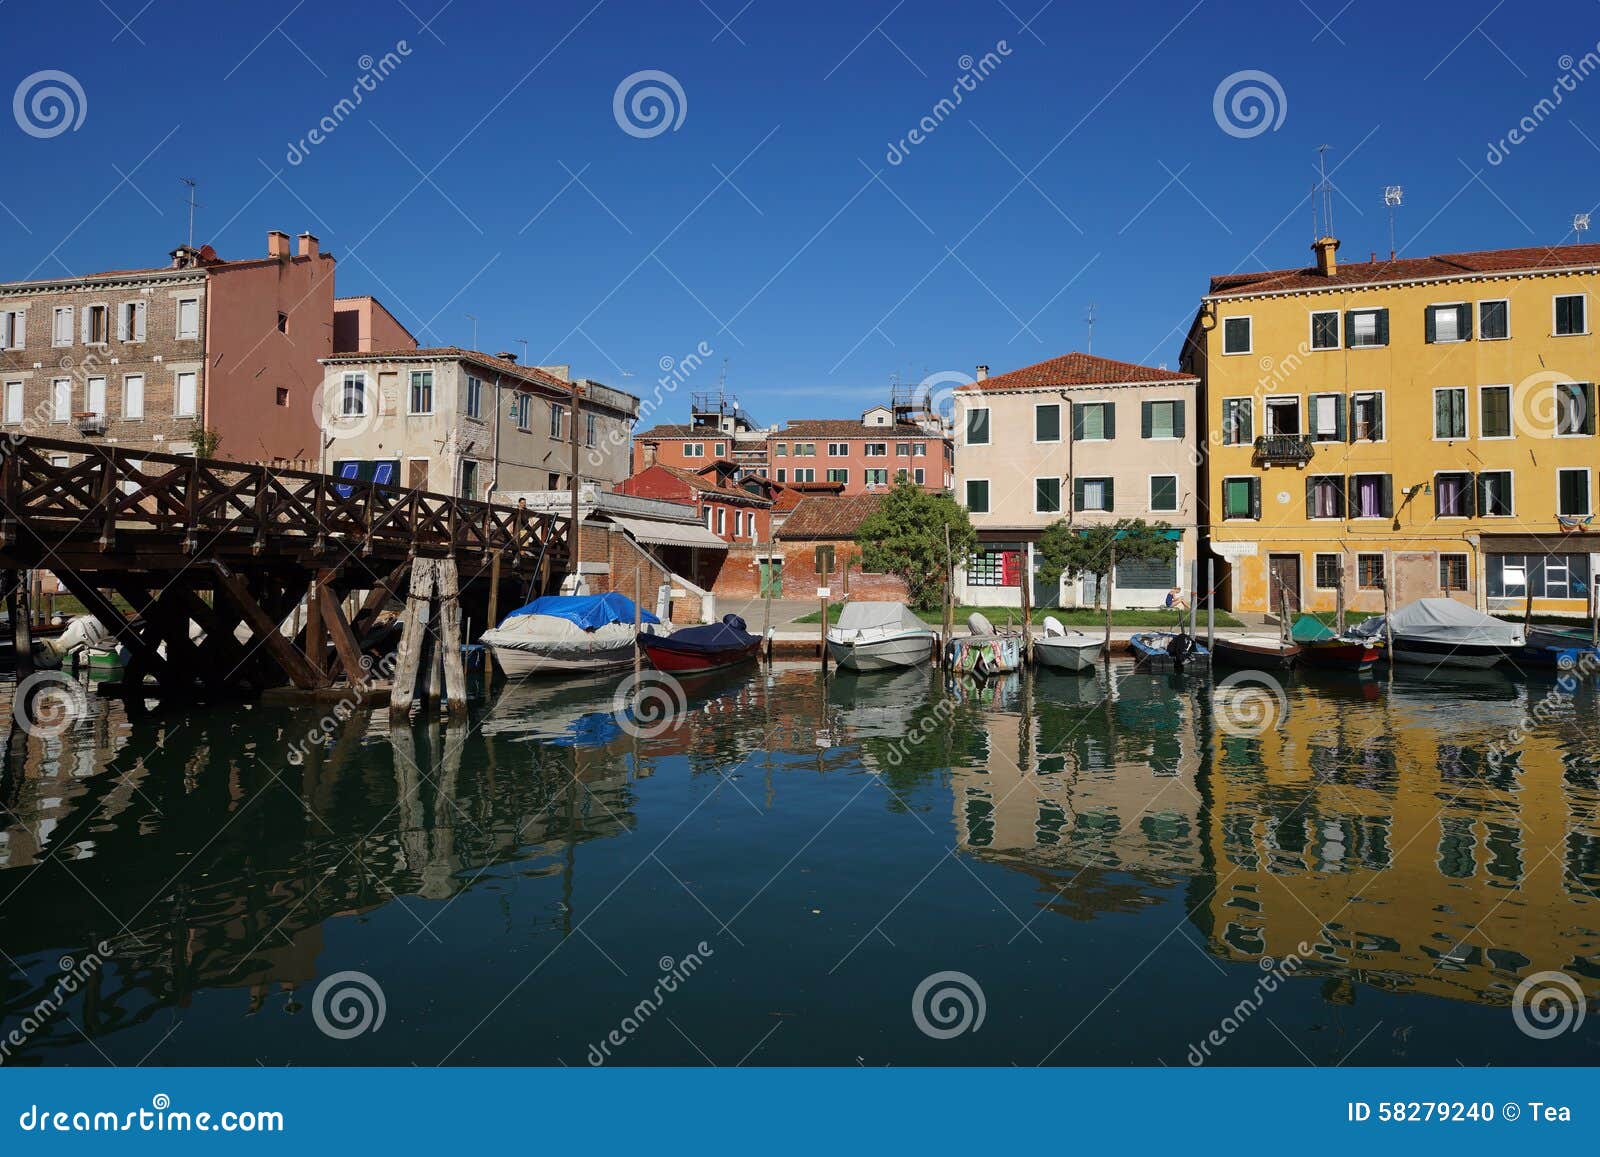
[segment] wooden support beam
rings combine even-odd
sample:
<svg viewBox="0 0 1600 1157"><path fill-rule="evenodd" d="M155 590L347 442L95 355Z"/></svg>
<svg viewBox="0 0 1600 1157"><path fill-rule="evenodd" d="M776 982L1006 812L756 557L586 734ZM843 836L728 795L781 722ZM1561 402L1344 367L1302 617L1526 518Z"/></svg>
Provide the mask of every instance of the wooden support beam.
<svg viewBox="0 0 1600 1157"><path fill-rule="evenodd" d="M120 610L102 594L99 588L81 573L70 569L56 571L56 577L115 638L142 659L159 681L166 682L166 662L157 649L157 645L135 630Z"/></svg>
<svg viewBox="0 0 1600 1157"><path fill-rule="evenodd" d="M13 634L16 675L19 682L25 680L33 671L31 624L32 610L28 588L27 573L23 571L14 571L7 574L8 589L6 599L8 613Z"/></svg>
<svg viewBox="0 0 1600 1157"><path fill-rule="evenodd" d="M242 614L245 621L273 659L296 686L302 689L313 689L322 684L322 674L279 631L279 620L270 616L250 593L241 579L221 560L213 560L212 567L216 575L218 591L226 596Z"/></svg>
<svg viewBox="0 0 1600 1157"><path fill-rule="evenodd" d="M318 602L324 623L335 645L339 661L350 684L355 686L365 681L369 673L367 668L363 666L361 650L352 630L345 618L341 602L332 592L324 588Z"/></svg>
<svg viewBox="0 0 1600 1157"><path fill-rule="evenodd" d="M324 590L320 576L312 579L307 588L305 608L305 654L322 682L326 683L326 652L327 642L324 619L320 608L324 598Z"/></svg>

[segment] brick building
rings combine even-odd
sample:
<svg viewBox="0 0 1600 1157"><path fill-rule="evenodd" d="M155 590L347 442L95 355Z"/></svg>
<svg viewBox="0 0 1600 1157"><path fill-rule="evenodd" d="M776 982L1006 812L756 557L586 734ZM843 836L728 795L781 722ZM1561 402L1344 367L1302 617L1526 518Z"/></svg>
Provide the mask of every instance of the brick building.
<svg viewBox="0 0 1600 1157"><path fill-rule="evenodd" d="M851 598L878 601L909 601L909 588L899 576L863 571L860 550L855 540L862 523L879 508L885 495L874 493L838 496L813 495L801 499L776 533L775 556L767 561L775 570L766 581L772 583L774 597L801 598L814 596L818 586L829 587L833 599Z"/></svg>
<svg viewBox="0 0 1600 1157"><path fill-rule="evenodd" d="M335 260L320 252L317 237L303 232L292 255L287 233L271 231L263 258L227 261L210 248L178 247L167 266L0 283L0 418L6 431L179 453L212 443L215 456L244 460L316 458L319 437L311 403L322 377L318 359L332 352Z"/></svg>
<svg viewBox="0 0 1600 1157"><path fill-rule="evenodd" d="M375 298L363 295L335 298L333 318L333 352L338 353L365 353L382 350L417 349L417 339Z"/></svg>
<svg viewBox="0 0 1600 1157"><path fill-rule="evenodd" d="M657 464L636 473L617 485L618 493L673 502L691 506L705 527L725 542L766 543L772 539L771 515L775 504L774 495L781 489L761 477L747 477L741 467L730 461L720 460L693 471Z"/></svg>

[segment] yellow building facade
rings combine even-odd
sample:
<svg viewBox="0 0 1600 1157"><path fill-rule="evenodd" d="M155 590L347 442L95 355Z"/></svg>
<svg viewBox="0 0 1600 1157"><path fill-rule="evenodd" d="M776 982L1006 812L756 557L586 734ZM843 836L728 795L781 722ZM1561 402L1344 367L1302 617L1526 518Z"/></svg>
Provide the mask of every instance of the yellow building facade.
<svg viewBox="0 0 1600 1157"><path fill-rule="evenodd" d="M1594 520L1600 441L1596 437L1596 381L1600 379L1600 344L1593 313L1600 308L1600 244L1492 251L1384 261L1339 262L1337 240L1323 237L1309 268L1214 277L1185 343L1182 368L1201 376L1207 439L1202 466L1204 548L1215 562L1219 605L1242 611L1334 610L1341 592L1350 610L1382 611L1386 585L1396 606L1424 597L1452 597L1487 612L1522 612L1531 593L1535 613L1588 614L1591 578L1600 564L1600 536Z"/></svg>

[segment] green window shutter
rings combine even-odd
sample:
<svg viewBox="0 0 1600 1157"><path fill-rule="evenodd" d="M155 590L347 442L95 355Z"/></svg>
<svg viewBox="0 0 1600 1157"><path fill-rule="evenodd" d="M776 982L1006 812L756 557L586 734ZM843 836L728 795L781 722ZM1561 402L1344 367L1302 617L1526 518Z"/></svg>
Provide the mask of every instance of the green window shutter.
<svg viewBox="0 0 1600 1157"><path fill-rule="evenodd" d="M1436 519L1441 517L1442 509L1442 487L1440 484L1440 478L1436 475L1433 486L1435 514Z"/></svg>
<svg viewBox="0 0 1600 1157"><path fill-rule="evenodd" d="M1075 441L1083 440L1084 434L1084 407L1080 404L1072 404L1070 412L1071 432L1071 438Z"/></svg>
<svg viewBox="0 0 1600 1157"><path fill-rule="evenodd" d="M1346 409L1342 395L1334 394L1335 402L1334 408L1335 418L1335 440L1341 442L1346 441Z"/></svg>
<svg viewBox="0 0 1600 1157"><path fill-rule="evenodd" d="M1477 516L1475 476L1469 472L1460 476L1463 480L1462 491L1463 512L1467 517L1472 518Z"/></svg>
<svg viewBox="0 0 1600 1157"><path fill-rule="evenodd" d="M1593 383L1582 383L1575 386L1575 391L1578 395L1581 407L1580 424L1579 432L1585 435L1593 435L1595 431L1594 409L1593 405L1594 393Z"/></svg>
<svg viewBox="0 0 1600 1157"><path fill-rule="evenodd" d="M1253 399L1246 398L1241 400L1242 412L1242 440L1248 444L1254 442L1253 425Z"/></svg>
<svg viewBox="0 0 1600 1157"><path fill-rule="evenodd" d="M1381 492L1380 497L1381 511L1382 517L1393 517L1393 498L1392 475L1383 475L1381 481Z"/></svg>
<svg viewBox="0 0 1600 1157"><path fill-rule="evenodd" d="M1108 402L1103 404L1104 436L1108 441L1116 438L1116 423L1115 419L1116 407L1114 403Z"/></svg>
<svg viewBox="0 0 1600 1157"><path fill-rule="evenodd" d="M1337 517L1342 518L1346 517L1347 511L1347 500L1345 479L1341 476L1334 476L1333 479L1336 495L1335 509Z"/></svg>
<svg viewBox="0 0 1600 1157"><path fill-rule="evenodd" d="M1110 478L1106 478L1104 482L1105 508L1108 511L1114 511L1115 507L1114 486L1114 479Z"/></svg>
<svg viewBox="0 0 1600 1157"><path fill-rule="evenodd" d="M1387 308L1376 311L1376 340L1378 345L1386 347L1389 343L1389 312Z"/></svg>
<svg viewBox="0 0 1600 1157"><path fill-rule="evenodd" d="M1345 343L1346 348L1354 348L1354 319L1356 311L1351 310L1344 313L1344 321Z"/></svg>
<svg viewBox="0 0 1600 1157"><path fill-rule="evenodd" d="M1073 509L1079 512L1083 511L1085 499L1084 492L1084 480L1080 478L1073 481Z"/></svg>
<svg viewBox="0 0 1600 1157"><path fill-rule="evenodd" d="M1180 399L1174 403L1174 436L1181 440L1186 436L1186 404L1184 400Z"/></svg>
<svg viewBox="0 0 1600 1157"><path fill-rule="evenodd" d="M1308 475L1305 481L1306 518L1310 519L1315 516L1315 496L1317 477Z"/></svg>
<svg viewBox="0 0 1600 1157"><path fill-rule="evenodd" d="M1472 315L1472 307L1468 304L1463 304L1455 307L1458 314L1458 331L1464 340L1472 340L1473 336Z"/></svg>
<svg viewBox="0 0 1600 1157"><path fill-rule="evenodd" d="M1372 440L1377 441L1382 440L1384 436L1384 399L1382 394L1373 394L1373 407Z"/></svg>
<svg viewBox="0 0 1600 1157"><path fill-rule="evenodd" d="M1435 343L1437 339L1436 308L1430 306L1425 309L1425 342L1429 344Z"/></svg>
<svg viewBox="0 0 1600 1157"><path fill-rule="evenodd" d="M1249 489L1251 509L1251 517L1257 520L1261 519L1261 495L1259 478L1250 478L1249 483Z"/></svg>
<svg viewBox="0 0 1600 1157"><path fill-rule="evenodd" d="M1141 438L1151 439L1153 430L1153 410L1154 402L1144 400L1141 404Z"/></svg>
<svg viewBox="0 0 1600 1157"><path fill-rule="evenodd" d="M1444 437L1449 433L1450 411L1450 403L1451 395L1448 390L1435 393L1435 437Z"/></svg>

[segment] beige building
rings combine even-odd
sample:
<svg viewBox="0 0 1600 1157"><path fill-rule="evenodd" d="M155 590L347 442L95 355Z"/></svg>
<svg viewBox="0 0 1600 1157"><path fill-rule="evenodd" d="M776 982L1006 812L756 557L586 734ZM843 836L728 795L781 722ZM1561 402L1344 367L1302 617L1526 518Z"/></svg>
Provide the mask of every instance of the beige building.
<svg viewBox="0 0 1600 1157"><path fill-rule="evenodd" d="M1189 566L1196 557L1197 378L1189 374L1073 353L991 378L981 365L975 382L956 389L956 497L969 511L981 543L957 576L956 597L968 605L1019 606L1022 575L1031 577L1033 606L1073 606L1094 604L1093 580L1061 581L1058 589L1046 589L1037 579L1036 543L1046 528L1061 519L1083 526L1129 518L1169 522L1179 547L1172 562L1119 567L1110 584L1115 607L1162 606L1173 586L1189 587Z"/></svg>
<svg viewBox="0 0 1600 1157"><path fill-rule="evenodd" d="M638 413L639 398L589 380L571 381L566 367L519 366L513 357L448 347L341 353L326 358L317 418L323 430L322 467L327 472L483 500L501 493L567 489L573 475L574 406L576 410L577 475L608 490L628 474L629 433Z"/></svg>

